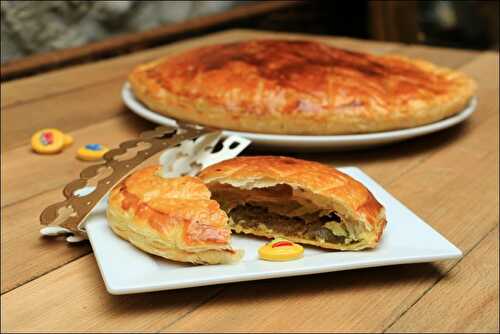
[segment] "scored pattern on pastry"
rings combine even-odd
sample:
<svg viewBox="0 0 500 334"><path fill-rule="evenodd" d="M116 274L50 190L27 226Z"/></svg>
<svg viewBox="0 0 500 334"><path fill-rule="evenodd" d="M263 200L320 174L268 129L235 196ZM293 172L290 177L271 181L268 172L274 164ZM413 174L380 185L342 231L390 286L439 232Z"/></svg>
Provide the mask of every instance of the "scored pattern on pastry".
<svg viewBox="0 0 500 334"><path fill-rule="evenodd" d="M305 40L294 40L266 39L205 46L162 58L136 67L131 73L128 80L135 97L153 111L186 122L232 130L271 134L310 135L333 135L377 132L414 127L435 122L462 111L468 104L476 89L476 82L464 73L432 64L426 61L394 55L374 55L336 48L326 44Z"/></svg>
<svg viewBox="0 0 500 334"><path fill-rule="evenodd" d="M40 231L45 235L57 235L61 233L72 233L76 235L67 241L78 241L82 238L87 238L82 222L103 197L107 194L110 189L122 180L137 166L160 151L176 146L186 140L193 140L214 130L207 128L187 127L179 128L160 126L152 130L143 132L138 139L129 140L120 144L118 148L109 151L104 156L105 163L91 166L84 169L80 174L80 178L69 183L63 190L63 195L67 199L49 206L40 215L40 223L52 228ZM142 150L137 150L135 156L127 159L119 159L140 145L144 145ZM89 182L95 178L99 179L95 187L89 188ZM77 192L86 189L91 192L79 196ZM101 178L103 172L109 175ZM108 173L111 168L112 174Z"/></svg>
<svg viewBox="0 0 500 334"><path fill-rule="evenodd" d="M150 165L133 173L110 191L106 214L108 225L114 233L143 251L171 260L201 264L233 263L241 259L243 252L232 248L230 242L231 234L226 215L217 202L211 199L211 195L205 184L198 177L188 176L179 176L168 178L161 176L161 165Z"/></svg>

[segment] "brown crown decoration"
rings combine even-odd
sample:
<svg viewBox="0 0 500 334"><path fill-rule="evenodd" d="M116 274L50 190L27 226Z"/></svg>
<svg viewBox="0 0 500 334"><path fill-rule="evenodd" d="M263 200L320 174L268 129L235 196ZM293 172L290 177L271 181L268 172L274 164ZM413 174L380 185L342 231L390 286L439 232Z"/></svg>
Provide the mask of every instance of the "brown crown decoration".
<svg viewBox="0 0 500 334"><path fill-rule="evenodd" d="M81 223L105 195L117 184L121 181L137 166L160 151L179 145L183 140L192 140L204 134L215 131L207 128L199 128L183 124L180 128L164 126L160 126L152 130L141 133L138 139L126 141L120 144L118 148L108 151L103 157L104 163L87 167L80 174L80 178L71 182L64 188L63 193L65 200L49 206L40 214L40 221L42 225L63 227L80 236L85 236L85 229ZM102 170L107 171L112 170L111 174L99 180L91 193L80 196L75 193L87 186L90 180L102 174ZM128 159L118 160L117 158L125 154L132 149L138 150L136 154Z"/></svg>

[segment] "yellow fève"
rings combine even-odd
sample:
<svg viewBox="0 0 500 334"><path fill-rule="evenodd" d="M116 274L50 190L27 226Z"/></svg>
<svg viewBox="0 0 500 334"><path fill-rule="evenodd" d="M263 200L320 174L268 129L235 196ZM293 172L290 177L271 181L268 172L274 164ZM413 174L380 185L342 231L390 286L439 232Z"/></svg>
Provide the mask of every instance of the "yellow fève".
<svg viewBox="0 0 500 334"><path fill-rule="evenodd" d="M32 136L31 141L32 149L36 152L43 154L51 154L60 152L64 146L64 134L60 130L51 128L49 129L45 129L38 131ZM43 144L41 141L41 135L46 132L52 132L52 143L48 144Z"/></svg>
<svg viewBox="0 0 500 334"><path fill-rule="evenodd" d="M103 157L105 153L109 151L109 149L105 147L101 147L103 148L99 150L92 150L88 149L85 147L81 147L77 152L77 157L82 160L91 161L99 160Z"/></svg>
<svg viewBox="0 0 500 334"><path fill-rule="evenodd" d="M302 257L304 250L302 246L284 239L276 239L269 243L261 247L258 252L261 259L271 261L286 261L298 259ZM285 245L272 248L274 244L275 244L279 242L287 242L292 245Z"/></svg>

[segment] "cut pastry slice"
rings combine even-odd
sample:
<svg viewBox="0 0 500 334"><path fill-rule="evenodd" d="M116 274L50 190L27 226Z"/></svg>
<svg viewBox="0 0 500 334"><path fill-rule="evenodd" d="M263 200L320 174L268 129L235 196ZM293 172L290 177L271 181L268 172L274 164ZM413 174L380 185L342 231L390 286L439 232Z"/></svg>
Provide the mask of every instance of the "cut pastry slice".
<svg viewBox="0 0 500 334"><path fill-rule="evenodd" d="M271 238L282 237L295 242L313 245L325 248L343 250L357 250L376 247L382 235L386 222L384 208L374 197L367 188L357 181L335 169L319 163L284 157L262 156L240 157L213 165L203 170L199 176L208 186L213 197L228 214L231 227L236 233L244 233Z"/></svg>
<svg viewBox="0 0 500 334"><path fill-rule="evenodd" d="M200 179L188 176L168 179L162 177L158 174L160 170L160 166L152 166L140 170L131 175L113 189L110 194L107 212L108 223L114 232L143 251L173 260L201 264L210 264L231 263L239 260L244 255L242 251L232 249L230 245L230 230L226 213L220 209L219 204L215 201L210 199L210 191Z"/></svg>

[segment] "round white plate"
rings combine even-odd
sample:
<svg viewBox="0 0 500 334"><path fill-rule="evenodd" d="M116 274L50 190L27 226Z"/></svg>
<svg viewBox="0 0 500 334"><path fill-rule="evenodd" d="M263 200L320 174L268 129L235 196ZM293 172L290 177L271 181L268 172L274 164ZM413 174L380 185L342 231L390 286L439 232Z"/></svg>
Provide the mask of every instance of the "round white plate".
<svg viewBox="0 0 500 334"><path fill-rule="evenodd" d="M468 106L462 111L450 117L434 123L407 129L365 134L341 135L288 135L266 134L224 130L223 135L234 135L246 137L251 140L254 145L270 148L277 148L281 149L285 148L289 151L332 150L344 150L355 149L391 143L400 141L445 129L463 121L471 115L475 110L477 103L477 98L473 97L470 101ZM122 97L125 104L136 114L148 120L162 125L177 126L175 119L159 114L150 110L135 98L128 82L122 88Z"/></svg>

